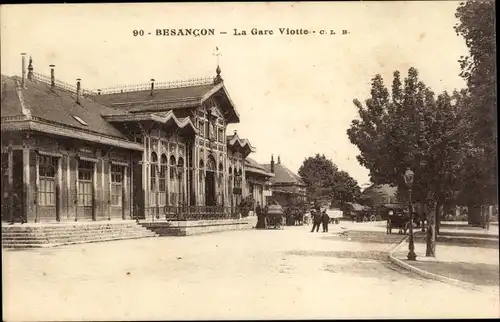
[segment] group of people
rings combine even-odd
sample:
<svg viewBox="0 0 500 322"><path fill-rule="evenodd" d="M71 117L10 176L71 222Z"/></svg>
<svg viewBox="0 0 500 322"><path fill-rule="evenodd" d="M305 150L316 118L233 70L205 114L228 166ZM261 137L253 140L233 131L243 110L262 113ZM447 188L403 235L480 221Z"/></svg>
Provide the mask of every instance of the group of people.
<svg viewBox="0 0 500 322"><path fill-rule="evenodd" d="M316 208L316 209L311 210L311 217L313 222L313 226L311 232L314 232L315 228L317 233L319 230L320 225L322 225L323 231L324 232L328 232L328 226L330 219L325 208L322 212L320 208Z"/></svg>

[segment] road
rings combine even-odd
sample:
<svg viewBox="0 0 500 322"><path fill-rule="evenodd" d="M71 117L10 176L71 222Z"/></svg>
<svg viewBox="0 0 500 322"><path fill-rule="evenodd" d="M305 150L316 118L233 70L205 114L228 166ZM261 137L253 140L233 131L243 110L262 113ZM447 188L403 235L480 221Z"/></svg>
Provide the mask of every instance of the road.
<svg viewBox="0 0 500 322"><path fill-rule="evenodd" d="M258 230L236 231L186 237L167 237L77 245L50 249L15 251L3 251L3 288L4 320L88 320L203 319L291 319L388 318L495 317L500 316L498 292L481 292L468 290L439 282L426 280L392 266L386 259L386 253L402 236L385 234L382 223L343 223L331 226L330 233L309 233L310 227L287 227L283 230ZM338 236L342 226L350 231L347 237Z"/></svg>

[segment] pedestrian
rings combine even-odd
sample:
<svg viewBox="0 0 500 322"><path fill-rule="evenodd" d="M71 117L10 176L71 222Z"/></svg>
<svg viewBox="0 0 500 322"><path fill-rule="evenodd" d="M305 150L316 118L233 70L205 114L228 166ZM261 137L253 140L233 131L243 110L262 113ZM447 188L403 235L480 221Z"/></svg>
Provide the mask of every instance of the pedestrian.
<svg viewBox="0 0 500 322"><path fill-rule="evenodd" d="M265 228L265 220L262 209L259 202L257 200L256 210L256 214L258 219L257 224L255 228L257 229L261 229Z"/></svg>
<svg viewBox="0 0 500 322"><path fill-rule="evenodd" d="M327 215L326 209L324 209L322 215L322 220L323 232L328 232L328 228L329 220L330 219L328 213Z"/></svg>
<svg viewBox="0 0 500 322"><path fill-rule="evenodd" d="M267 228L269 224L268 209L268 205L266 204L264 208L263 215L264 228Z"/></svg>
<svg viewBox="0 0 500 322"><path fill-rule="evenodd" d="M17 193L14 192L12 196L13 208L13 215L11 219L10 225L12 225L15 223L16 219L20 219L22 225L23 224L27 222L24 217L21 201Z"/></svg>
<svg viewBox="0 0 500 322"><path fill-rule="evenodd" d="M317 231L318 233L321 222L321 214L320 212L316 210L312 210L311 213L311 214L313 221L313 226L311 232L314 232L314 229L316 229L316 233Z"/></svg>

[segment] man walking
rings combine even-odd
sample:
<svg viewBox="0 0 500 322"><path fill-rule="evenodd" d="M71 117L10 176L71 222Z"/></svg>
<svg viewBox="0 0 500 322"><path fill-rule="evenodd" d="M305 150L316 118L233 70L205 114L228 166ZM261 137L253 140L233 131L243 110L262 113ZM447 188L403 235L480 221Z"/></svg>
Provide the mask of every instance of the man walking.
<svg viewBox="0 0 500 322"><path fill-rule="evenodd" d="M328 228L329 220L330 219L328 214L327 213L325 208L322 213L322 220L323 232L328 232Z"/></svg>
<svg viewBox="0 0 500 322"><path fill-rule="evenodd" d="M11 225L15 224L16 218L20 219L21 223L22 224L26 223L25 216L24 218L23 210L20 199L17 193L13 193L12 200L13 198L13 215L11 219L10 225Z"/></svg>
<svg viewBox="0 0 500 322"><path fill-rule="evenodd" d="M311 216L313 220L313 226L311 232L315 232L314 231L316 228L316 233L317 231L318 233L321 222L321 213L317 210L312 210L311 212Z"/></svg>

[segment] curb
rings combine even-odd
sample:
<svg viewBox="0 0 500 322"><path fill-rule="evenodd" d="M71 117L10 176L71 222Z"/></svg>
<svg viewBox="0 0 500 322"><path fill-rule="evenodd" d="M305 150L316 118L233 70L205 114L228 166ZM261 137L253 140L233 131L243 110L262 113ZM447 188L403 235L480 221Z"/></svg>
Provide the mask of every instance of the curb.
<svg viewBox="0 0 500 322"><path fill-rule="evenodd" d="M397 258L393 255L398 249L408 241L409 237L408 235L404 240L391 251L389 253L389 260L394 264L400 267L413 273L428 279L435 280L445 283L450 284L468 289L475 290L480 290L480 287L474 284L443 276L444 275L435 274L421 269L407 263Z"/></svg>

